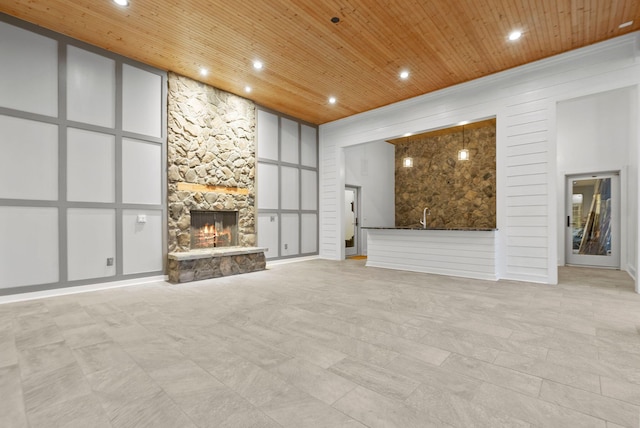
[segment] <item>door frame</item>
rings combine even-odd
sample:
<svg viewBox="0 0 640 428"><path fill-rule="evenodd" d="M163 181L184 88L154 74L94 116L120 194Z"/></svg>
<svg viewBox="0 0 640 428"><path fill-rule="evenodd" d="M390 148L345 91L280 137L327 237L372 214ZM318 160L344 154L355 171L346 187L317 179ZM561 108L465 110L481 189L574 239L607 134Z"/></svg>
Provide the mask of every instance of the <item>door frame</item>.
<svg viewBox="0 0 640 428"><path fill-rule="evenodd" d="M565 265L614 269L622 269L622 263L624 250L624 246L622 233L622 213L625 206L625 202L622 197L624 184L623 177L623 171L619 170L613 170L611 171L590 172L566 174L564 175L565 185L565 215L563 220L565 232L564 234L565 242ZM572 235L570 226L573 212L572 208L572 181L577 180L592 179L595 178L612 178L611 185L612 199L618 203L612 205L611 223L612 227L612 247L611 252L615 251L614 259L616 263L610 266L597 263L600 256L590 256L588 255L578 256L584 259L578 261L574 260Z"/></svg>
<svg viewBox="0 0 640 428"><path fill-rule="evenodd" d="M352 185L345 184L344 191L349 190L354 191L355 215L356 219L356 223L354 229L354 246L352 249L344 248L345 252L345 257L356 255L360 255L362 246L361 245L361 187Z"/></svg>

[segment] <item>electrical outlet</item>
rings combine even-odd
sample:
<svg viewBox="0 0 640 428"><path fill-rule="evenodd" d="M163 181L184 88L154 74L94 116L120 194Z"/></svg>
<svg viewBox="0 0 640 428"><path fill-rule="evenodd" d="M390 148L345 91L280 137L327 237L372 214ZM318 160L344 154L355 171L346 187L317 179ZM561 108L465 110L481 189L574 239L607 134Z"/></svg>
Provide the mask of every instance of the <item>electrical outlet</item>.
<svg viewBox="0 0 640 428"><path fill-rule="evenodd" d="M275 216L270 216L270 222L275 222L276 218Z"/></svg>
<svg viewBox="0 0 640 428"><path fill-rule="evenodd" d="M138 215L137 216L137 223L145 223L147 222L147 218L145 214L140 214Z"/></svg>
<svg viewBox="0 0 640 428"><path fill-rule="evenodd" d="M113 266L114 262L114 258L107 258L107 266Z"/></svg>
<svg viewBox="0 0 640 428"><path fill-rule="evenodd" d="M288 244L285 243L284 245L284 249L287 250L288 248Z"/></svg>

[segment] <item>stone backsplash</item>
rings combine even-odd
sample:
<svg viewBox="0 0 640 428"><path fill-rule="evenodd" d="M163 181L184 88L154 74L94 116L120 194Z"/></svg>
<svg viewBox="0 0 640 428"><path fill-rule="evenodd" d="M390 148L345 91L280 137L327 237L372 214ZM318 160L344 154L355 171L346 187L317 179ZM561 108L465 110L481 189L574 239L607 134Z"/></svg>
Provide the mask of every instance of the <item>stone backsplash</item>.
<svg viewBox="0 0 640 428"><path fill-rule="evenodd" d="M238 239L239 245L244 247L256 245L255 224L255 138L256 115L255 104L248 100L182 76L169 72L168 81L168 204L168 252L190 251L190 210L235 210L239 211ZM178 186L182 183L189 183L197 186ZM200 185L202 191L192 190Z"/></svg>
<svg viewBox="0 0 640 428"><path fill-rule="evenodd" d="M486 122L482 127L465 126L465 146L470 151L470 160L462 161L457 159L458 150L462 148L462 127L451 128L451 132L439 132L432 136L427 136L417 141L395 142L395 214L397 226L409 226L419 224L426 206L430 209L431 215L427 217L428 227L461 228L496 228L496 129L495 120ZM413 157L413 167L407 168L402 166L403 157Z"/></svg>

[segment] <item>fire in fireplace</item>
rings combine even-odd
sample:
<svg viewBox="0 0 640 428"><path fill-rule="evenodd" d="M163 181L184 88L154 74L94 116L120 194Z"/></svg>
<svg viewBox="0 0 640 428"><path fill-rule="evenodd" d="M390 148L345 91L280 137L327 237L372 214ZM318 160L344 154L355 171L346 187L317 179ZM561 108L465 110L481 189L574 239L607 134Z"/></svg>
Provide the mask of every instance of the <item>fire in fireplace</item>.
<svg viewBox="0 0 640 428"><path fill-rule="evenodd" d="M238 246L238 230L238 211L190 211L191 227L190 231L191 237L191 249Z"/></svg>

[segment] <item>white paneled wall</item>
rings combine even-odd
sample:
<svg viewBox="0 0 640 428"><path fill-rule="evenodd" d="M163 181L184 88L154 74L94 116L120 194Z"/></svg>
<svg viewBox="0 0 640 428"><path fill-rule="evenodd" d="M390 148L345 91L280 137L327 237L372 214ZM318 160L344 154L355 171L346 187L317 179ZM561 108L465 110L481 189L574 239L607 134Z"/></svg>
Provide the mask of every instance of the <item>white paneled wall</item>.
<svg viewBox="0 0 640 428"><path fill-rule="evenodd" d="M343 167L344 158L342 148L329 138L322 138L322 128L320 128L321 143L319 148L320 160L319 207L319 248L321 256L330 259L344 259L344 227L343 214L345 181L341 171Z"/></svg>
<svg viewBox="0 0 640 428"><path fill-rule="evenodd" d="M368 229L368 236L369 251L366 265L371 267L392 268L412 271L489 280L497 280L496 265L495 236L497 232L492 231L403 230L389 229Z"/></svg>
<svg viewBox="0 0 640 428"><path fill-rule="evenodd" d="M497 117L497 216L499 233L495 250L498 278L553 283L557 281L558 212L557 191L557 172L556 105L560 101L626 87L637 88L640 83L640 56L637 47L640 42L640 33L634 33L595 45L405 101L320 126L320 181L319 185L320 217L320 256L331 259L344 258L342 235L343 214L341 209L345 182L344 148L359 144L396 138L407 132L418 132L451 126L465 120L471 121L492 117ZM625 214L630 224L638 224L637 210L630 206ZM630 159L631 171L637 171L638 159ZM637 179L627 193L638 194ZM638 134L636 130L631 144L638 146ZM636 124L638 120L637 103L633 115ZM637 236L637 230L629 230L631 236ZM637 157L637 151L628 150ZM634 270L638 260L633 260Z"/></svg>
<svg viewBox="0 0 640 428"><path fill-rule="evenodd" d="M5 23L0 23L0 72L0 106L21 111L49 116L57 116L58 112L58 42L51 38Z"/></svg>
<svg viewBox="0 0 640 428"><path fill-rule="evenodd" d="M265 257L268 259L278 258L279 254L279 223L280 225L279 216L277 213L258 213L257 227L259 231L258 236L258 246L269 248L265 253Z"/></svg>
<svg viewBox="0 0 640 428"><path fill-rule="evenodd" d="M59 281L58 220L58 209L45 207L0 206L0 234L2 245L0 245L0 289L38 284L53 283ZM23 257L15 257L16 253L23 255Z"/></svg>
<svg viewBox="0 0 640 428"><path fill-rule="evenodd" d="M0 153L0 198L13 199L44 200L52 201L58 199L58 126L48 123L0 115Z"/></svg>
<svg viewBox="0 0 640 428"><path fill-rule="evenodd" d="M67 128L67 200L72 201L97 202L111 203L115 202L115 169L116 165L115 154L115 135L72 128ZM95 159L95 162L87 162L87 159Z"/></svg>
<svg viewBox="0 0 640 428"><path fill-rule="evenodd" d="M555 261L548 258L548 238L550 233L548 221L549 167L549 124L548 99L534 99L529 101L506 105L506 114L497 119L502 121L506 146L505 171L506 185L504 189L507 235L510 239L506 246L506 262L504 266L505 275L544 283L549 275L550 264L555 265Z"/></svg>
<svg viewBox="0 0 640 428"><path fill-rule="evenodd" d="M0 170L0 288L3 294L101 282L162 273L165 252L166 182L163 158L165 147L166 74L162 72L28 24L4 15L0 15Z"/></svg>
<svg viewBox="0 0 640 428"><path fill-rule="evenodd" d="M152 137L161 138L165 131L163 125L162 111L164 104L162 95L163 91L163 79L162 75L138 68L127 64L123 64L123 75L122 114L123 130Z"/></svg>
<svg viewBox="0 0 640 428"><path fill-rule="evenodd" d="M282 166L280 168L280 187L281 201L280 208L286 210L298 210L300 207L300 182L299 178L300 174L300 169L292 167Z"/></svg>
<svg viewBox="0 0 640 428"><path fill-rule="evenodd" d="M67 116L69 120L111 128L115 126L115 91L116 80L115 75L116 65L114 60L73 46L68 46L67 55Z"/></svg>
<svg viewBox="0 0 640 428"><path fill-rule="evenodd" d="M279 187L278 166L273 164L258 163L257 174L260 179L257 192L258 210L278 210L279 206Z"/></svg>
<svg viewBox="0 0 640 428"><path fill-rule="evenodd" d="M306 214L302 213L301 216L301 253L307 254L316 252L318 247L317 245L318 215L316 214Z"/></svg>
<svg viewBox="0 0 640 428"><path fill-rule="evenodd" d="M283 213L281 216L282 231L281 236L281 245L280 254L283 256L294 256L299 254L299 233L300 229L299 220L299 214L295 213Z"/></svg>
<svg viewBox="0 0 640 428"><path fill-rule="evenodd" d="M278 127L278 116L260 109L257 110L257 151L259 158L277 161L278 159L278 136L279 132Z"/></svg>
<svg viewBox="0 0 640 428"><path fill-rule="evenodd" d="M163 226L165 219L161 210L123 210L123 227L122 231L123 249L123 274L134 274L158 271L162 270L163 244L162 246Z"/></svg>
<svg viewBox="0 0 640 428"><path fill-rule="evenodd" d="M288 258L318 254L318 197L317 128L294 119L282 116L275 112L259 108L257 115L257 155L258 159L256 184L258 213L257 226L257 240L259 246L269 248L265 254L267 259Z"/></svg>
<svg viewBox="0 0 640 428"><path fill-rule="evenodd" d="M305 210L316 211L317 209L317 198L318 194L317 189L317 171L307 170L301 170L301 189L302 187L301 196L301 209Z"/></svg>
<svg viewBox="0 0 640 428"><path fill-rule="evenodd" d="M299 162L299 139L298 122L285 118L281 118L281 160L284 162L298 164Z"/></svg>
<svg viewBox="0 0 640 428"><path fill-rule="evenodd" d="M301 164L308 167L317 168L318 164L317 159L318 155L317 134L317 128L301 124Z"/></svg>
<svg viewBox="0 0 640 428"><path fill-rule="evenodd" d="M116 274L116 242L115 223L116 215L114 209L104 209L72 208L67 211L68 278L70 281L113 276ZM108 259L112 259L112 266L108 264Z"/></svg>
<svg viewBox="0 0 640 428"><path fill-rule="evenodd" d="M162 204L162 181L157 178L162 176L162 146L154 143L143 141L124 138L122 142L122 201L125 203L137 204L158 205Z"/></svg>

